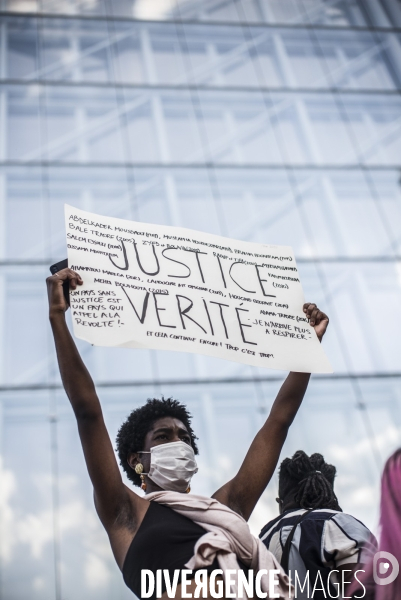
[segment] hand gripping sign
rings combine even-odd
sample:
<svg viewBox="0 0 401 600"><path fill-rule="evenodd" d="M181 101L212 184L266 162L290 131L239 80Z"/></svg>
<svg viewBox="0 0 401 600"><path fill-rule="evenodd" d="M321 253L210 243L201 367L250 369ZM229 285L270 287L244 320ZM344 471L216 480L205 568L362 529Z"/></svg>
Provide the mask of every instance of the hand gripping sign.
<svg viewBox="0 0 401 600"><path fill-rule="evenodd" d="M149 348L199 353L263 367L304 372L333 372L312 327L303 314L304 297L293 253L291 247L249 243L187 229L131 221L97 215L66 205L65 210L69 266L81 275L84 284L69 293L75 336L95 345L120 347Z"/></svg>

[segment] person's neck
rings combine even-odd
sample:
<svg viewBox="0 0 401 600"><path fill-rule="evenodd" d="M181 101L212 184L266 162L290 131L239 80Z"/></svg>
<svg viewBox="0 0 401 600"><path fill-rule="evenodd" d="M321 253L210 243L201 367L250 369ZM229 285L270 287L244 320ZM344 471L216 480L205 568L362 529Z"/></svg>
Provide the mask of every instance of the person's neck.
<svg viewBox="0 0 401 600"><path fill-rule="evenodd" d="M163 490L163 489L148 478L147 477L146 486L146 494L157 492L162 492L166 490Z"/></svg>
<svg viewBox="0 0 401 600"><path fill-rule="evenodd" d="M301 510L301 507L297 505L294 503L287 503L289 504L284 505L281 510L281 514L282 514L290 510L292 511Z"/></svg>

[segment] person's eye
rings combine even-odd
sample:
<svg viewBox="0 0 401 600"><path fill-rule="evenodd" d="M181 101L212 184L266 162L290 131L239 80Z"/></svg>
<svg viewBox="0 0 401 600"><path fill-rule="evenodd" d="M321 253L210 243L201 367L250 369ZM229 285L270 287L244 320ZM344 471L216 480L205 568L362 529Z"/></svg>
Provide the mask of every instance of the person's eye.
<svg viewBox="0 0 401 600"><path fill-rule="evenodd" d="M167 435L165 434L160 434L154 439L158 440L156 439L167 439Z"/></svg>
<svg viewBox="0 0 401 600"><path fill-rule="evenodd" d="M188 436L184 436L183 438L182 436L182 441L184 441L186 443L190 444L191 442L190 437Z"/></svg>

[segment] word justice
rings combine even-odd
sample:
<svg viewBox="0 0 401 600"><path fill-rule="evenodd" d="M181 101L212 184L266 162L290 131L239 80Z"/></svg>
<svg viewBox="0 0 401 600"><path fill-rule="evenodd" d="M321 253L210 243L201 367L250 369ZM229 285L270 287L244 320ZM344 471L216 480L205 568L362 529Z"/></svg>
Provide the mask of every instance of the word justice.
<svg viewBox="0 0 401 600"><path fill-rule="evenodd" d="M270 283L261 272L261 268L265 267L295 271L296 267L289 267L281 265L271 265L250 263L241 259L232 261L225 255L213 252L213 256L217 262L218 268L224 288L227 289L227 281L231 280L239 289L249 294L254 294L261 292L263 296L276 297L275 294L267 293L266 288ZM185 269L185 273L177 274L167 273L168 278L186 279L191 277L195 271L200 277L202 283L206 283L205 274L208 270L200 257L203 255L210 256L210 254L197 249L169 246L160 251L159 256L154 244L148 244L152 249L154 264L152 270L146 270L143 265L137 243L133 240L133 245L135 252L136 262L141 272L147 276L154 277L160 274L161 268L161 257L168 261L170 268L174 262ZM116 261L109 253L109 258L113 266L123 271L128 271L130 267L127 251L124 241L120 240L123 255L121 261ZM271 277L299 282L298 277L285 277L284 276L267 273ZM190 254L196 259L192 261L192 267L181 259L185 256L189 258ZM222 259L230 260L229 268L223 266ZM241 264L241 282L238 268ZM252 290L248 288L252 280L253 280ZM254 273L252 278L250 270Z"/></svg>

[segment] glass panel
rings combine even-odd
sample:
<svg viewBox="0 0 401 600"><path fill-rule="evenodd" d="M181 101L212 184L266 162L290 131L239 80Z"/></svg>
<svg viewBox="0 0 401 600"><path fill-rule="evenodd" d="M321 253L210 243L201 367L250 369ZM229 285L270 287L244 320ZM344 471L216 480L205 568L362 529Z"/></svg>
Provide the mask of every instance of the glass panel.
<svg viewBox="0 0 401 600"><path fill-rule="evenodd" d="M125 125L129 146L129 157L134 162L198 162L203 161L203 150L199 132L198 117L193 110L191 94L184 92L152 92L145 90L138 92L131 90L124 90L124 103L122 111L125 118ZM137 144L140 139L142 144Z"/></svg>
<svg viewBox="0 0 401 600"><path fill-rule="evenodd" d="M248 95L231 93L229 97L216 93L209 93L203 92L200 96L201 102L203 125L207 135L208 143L208 155L217 163L257 164L282 162L280 151L276 137L277 123L276 119L280 106L278 102L254 93Z"/></svg>
<svg viewBox="0 0 401 600"><path fill-rule="evenodd" d="M114 46L114 41L117 36L110 31L111 27L107 22L86 21L75 23L76 38L69 34L70 43L73 45L72 52L78 52L80 55L72 72L74 80L81 79L84 81L113 81L114 77L114 71L112 65L111 54L111 50Z"/></svg>
<svg viewBox="0 0 401 600"><path fill-rule="evenodd" d="M71 22L64 20L56 21L58 20L46 21L40 24L41 56L41 67L37 74L37 79L76 79L80 69L79 61L80 57L79 46L79 40L76 34L71 27Z"/></svg>
<svg viewBox="0 0 401 600"><path fill-rule="evenodd" d="M130 172L123 168L104 168L100 169L76 168L52 168L48 169L46 179L46 193L49 200L49 220L51 228L51 234L48 238L51 244L51 250L50 255L56 257L60 260L64 257L66 250L64 215L64 203L101 214L109 214L119 218L130 219L135 217L134 201L135 187Z"/></svg>
<svg viewBox="0 0 401 600"><path fill-rule="evenodd" d="M237 2L233 2L229 0L223 0L210 3L205 10L195 6L191 11L185 10L185 3L183 9L180 6L179 11L182 20L187 20L194 18L198 18L209 21L220 21L236 23L241 21L241 19Z"/></svg>
<svg viewBox="0 0 401 600"><path fill-rule="evenodd" d="M334 319L334 328L338 333L341 345L349 368L356 372L362 372L398 369L396 356L399 352L401 327L398 318L391 332L387 328L380 325L377 319L377 306L385 304L387 313L398 315L401 310L401 285L396 263L385 263L378 263L325 265L319 269L324 275L327 294L330 299L330 309Z"/></svg>
<svg viewBox="0 0 401 600"><path fill-rule="evenodd" d="M291 24L308 22L307 15L302 3L295 0L269 0L271 1L262 0L261 2L267 22L274 23Z"/></svg>
<svg viewBox="0 0 401 600"><path fill-rule="evenodd" d="M305 245L309 239L309 248L312 255L329 256L391 256L391 241L386 232L386 225L382 217L383 206L381 200L376 200L375 196L364 173L358 172L326 172L321 170L308 172L303 171L296 174L298 199L303 218L308 224L309 234L305 231ZM308 251L300 254L308 257Z"/></svg>
<svg viewBox="0 0 401 600"><path fill-rule="evenodd" d="M393 89L399 86L400 79L394 66L395 47L392 34L382 34L374 37L370 32L342 31L321 31L315 30L314 34L318 41L324 60L329 72L328 76L330 85L340 88L363 89Z"/></svg>
<svg viewBox="0 0 401 600"><path fill-rule="evenodd" d="M284 75L284 82L289 86L321 88L327 87L327 83L319 47L309 32L296 29L298 30L282 30L282 32L277 31L274 36L275 40L275 46L279 62Z"/></svg>
<svg viewBox="0 0 401 600"><path fill-rule="evenodd" d="M152 27L148 30L144 28L141 32L141 38L143 57L144 62L147 68L147 81L153 83L155 78L157 82L164 83L181 84L187 81L187 76L186 72L189 68L188 59L185 55L186 51L186 41L183 35L170 27L166 32L166 27Z"/></svg>
<svg viewBox="0 0 401 600"><path fill-rule="evenodd" d="M5 255L12 259L59 257L65 252L63 204L67 203L87 210L122 218L169 224L178 224L191 228L236 238L264 243L291 245L298 257L390 257L399 251L400 238L397 226L400 219L400 189L397 171L362 172L358 171L297 171L289 180L286 172L281 170L241 169L225 168L221 170L162 168L105 168L99 169L84 167L14 167L0 172L0 177L4 184L6 202Z"/></svg>
<svg viewBox="0 0 401 600"><path fill-rule="evenodd" d="M302 99L297 102L296 111L298 124L309 155L312 162L327 164L347 164L355 162L356 154L353 142L347 127L347 123L339 111L334 97L327 95L314 95L304 95ZM292 150L289 144L286 149Z"/></svg>
<svg viewBox="0 0 401 600"><path fill-rule="evenodd" d="M208 135L210 152L215 162L236 162L248 164L279 164L283 162L297 164L314 163L335 164L355 162L355 152L345 124L332 97L324 95L287 95L271 94L270 97L257 94L242 95L233 93L227 98L215 93L204 93L200 94L203 113L203 123Z"/></svg>
<svg viewBox="0 0 401 600"><path fill-rule="evenodd" d="M39 109L40 105L43 104L43 89L35 84L29 87L21 86L0 87L4 91L7 98L6 108L7 112L7 131L5 141L7 148L7 158L25 160L34 159L40 157L41 153L41 147Z"/></svg>
<svg viewBox="0 0 401 600"><path fill-rule="evenodd" d="M361 7L360 0L343 0L332 2L329 0L302 0L306 15L308 21L313 24L321 24L333 26L365 26L369 25L366 18L366 14Z"/></svg>
<svg viewBox="0 0 401 600"><path fill-rule="evenodd" d="M6 78L14 79L32 77L38 70L37 19L17 18L13 19L4 19L2 26L2 35L7 35L7 60L6 73L1 74Z"/></svg>
<svg viewBox="0 0 401 600"><path fill-rule="evenodd" d="M183 225L190 228L217 234L221 234L219 208L215 197L218 193L213 184L213 174L204 169L135 169L135 175L136 191L135 196L138 206L139 217L141 221L159 222L168 224Z"/></svg>
<svg viewBox="0 0 401 600"><path fill-rule="evenodd" d="M118 162L123 162L127 159L124 155L120 126L120 107L114 90L109 90L90 88L65 88L57 87L47 87L46 108L47 142L44 153L49 160L80 160Z"/></svg>
<svg viewBox="0 0 401 600"><path fill-rule="evenodd" d="M332 87L360 89L394 89L401 86L400 57L401 53L400 38L393 34L350 31L285 29L240 28L213 26L213 36L206 25L144 24L138 22L56 19L41 19L37 24L32 20L15 18L8 20L7 32L8 46L8 77L48 80L63 80L103 82L180 84L187 83L216 86L263 87L302 87L321 88ZM36 26L40 40L40 57L36 53Z"/></svg>
<svg viewBox="0 0 401 600"><path fill-rule="evenodd" d="M157 95L154 95L152 100L159 142L161 148L162 162L172 162L197 163L204 162L204 141L201 134L201 123L205 118L203 113L197 109L197 98L185 92L180 92L180 94L163 92L160 96L160 101ZM158 120L159 110L158 102L161 102L164 124ZM163 136L166 135L166 139L168 146L164 152Z"/></svg>
<svg viewBox="0 0 401 600"><path fill-rule="evenodd" d="M44 88L36 85L25 87L14 86L8 88L8 157L32 161L44 157L49 160L63 160L124 162L128 159L124 154L119 120L125 117L132 119L135 107L143 104L142 99L136 98L126 102L122 107L113 89L107 90L90 88L60 87L47 87L45 100L43 96ZM40 135L39 114L39 105L42 109L42 140Z"/></svg>
<svg viewBox="0 0 401 600"><path fill-rule="evenodd" d="M24 260L29 260L33 258L42 258L50 256L48 232L48 208L44 198L43 189L43 172L41 168L30 169L22 167L17 169L2 170L0 177L4 183L5 195L4 199L5 209L4 213L6 222L4 229L5 237L3 241L5 258Z"/></svg>
<svg viewBox="0 0 401 600"><path fill-rule="evenodd" d="M381 209L384 213L384 217L386 221L387 227L391 234L391 238L393 242L391 250L399 256L401 253L401 237L399 229L399 224L401 221L401 183L398 171L372 171L368 173L369 180L376 195L376 198L380 200ZM397 277L400 278L400 273Z"/></svg>
<svg viewBox="0 0 401 600"><path fill-rule="evenodd" d="M236 23L257 23L264 22L282 24L321 24L331 26L345 26L364 27L372 25L383 27L391 27L391 23L378 0L373 3L373 8L368 15L362 0L235 0L213 0L203 3L185 0L114 0L110 2L106 0L43 0L39 3L35 0L3 0L4 10L15 12L40 12L48 14L55 14L121 17L160 21L171 20L183 21L196 20Z"/></svg>
<svg viewBox="0 0 401 600"><path fill-rule="evenodd" d="M2 299L1 305L2 314L7 316L3 321L2 353L4 364L4 381L13 384L37 383L39 381L47 383L51 366L55 369L55 360L54 353L49 354L49 339L46 334L50 334L47 316L48 311L45 293L45 278L49 275L48 267L26 267L21 270L14 267L1 267Z"/></svg>
<svg viewBox="0 0 401 600"><path fill-rule="evenodd" d="M363 164L391 165L396 164L401 154L401 99L397 96L387 96L371 95L362 97L358 96L346 95L342 100L352 131L358 145L358 161Z"/></svg>
<svg viewBox="0 0 401 600"><path fill-rule="evenodd" d="M177 197L176 186L172 183L167 170L149 169L135 169L134 174L135 185L133 188L133 198L136 210L137 220L145 222L172 224L175 214L180 215L179 208L177 205Z"/></svg>
<svg viewBox="0 0 401 600"><path fill-rule="evenodd" d="M262 243L292 245L297 253L302 245L304 237L299 224L299 217L286 171L274 169L270 170L250 169L242 170L224 169L216 172L216 178L219 192L224 212L224 219L229 237Z"/></svg>
<svg viewBox="0 0 401 600"><path fill-rule="evenodd" d="M126 23L119 21L110 21L109 26L112 31L112 35L108 38L111 42L110 47L110 51L113 57L113 68L115 81L119 83L127 83L131 84L148 82L149 78L146 68L146 64L143 57L143 37L142 33L146 30L146 26L141 26L137 23Z"/></svg>
<svg viewBox="0 0 401 600"><path fill-rule="evenodd" d="M108 0L56 0L58 1L50 0L41 0L41 12L46 13L55 13L74 14L78 13L86 15L99 15L104 16L111 13L108 7Z"/></svg>

